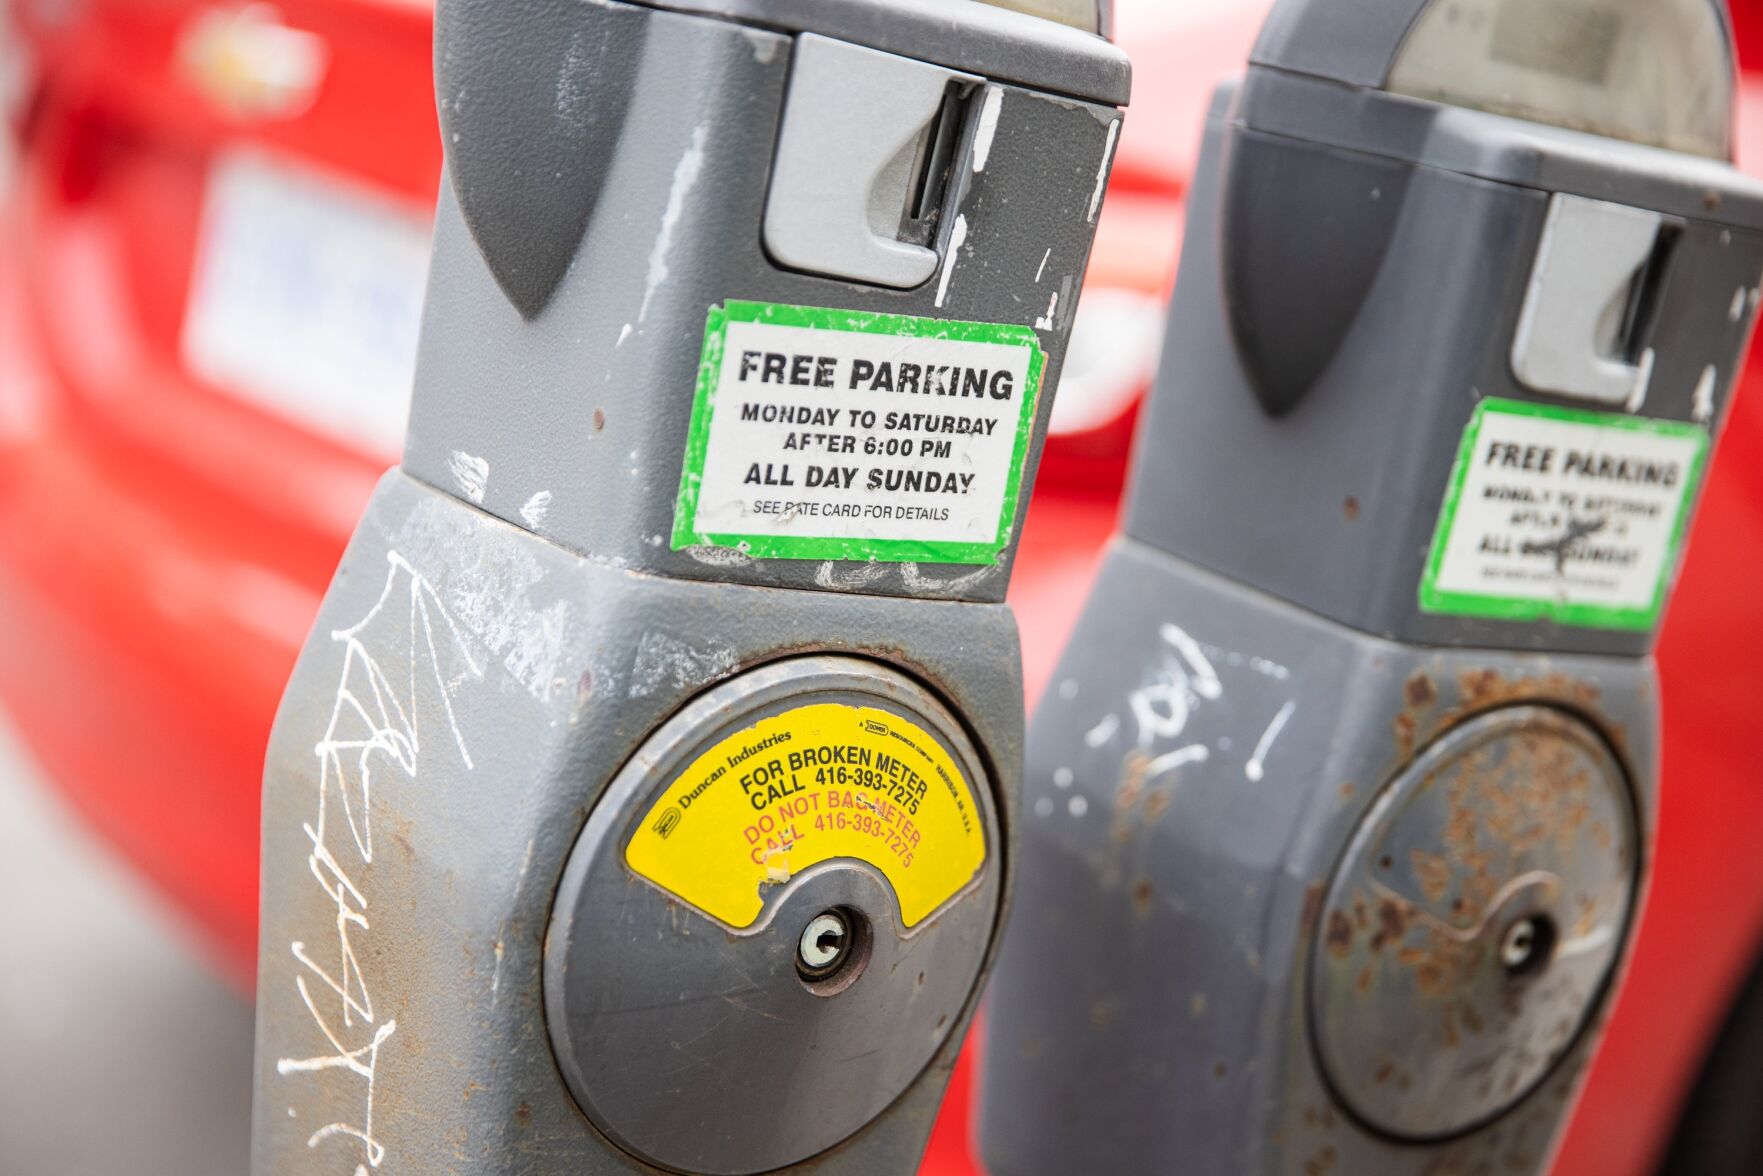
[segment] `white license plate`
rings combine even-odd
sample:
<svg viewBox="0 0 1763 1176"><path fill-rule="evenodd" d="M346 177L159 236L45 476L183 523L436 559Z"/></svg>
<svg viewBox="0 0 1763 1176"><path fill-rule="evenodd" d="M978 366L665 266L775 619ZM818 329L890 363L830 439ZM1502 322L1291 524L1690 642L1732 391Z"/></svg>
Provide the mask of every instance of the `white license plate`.
<svg viewBox="0 0 1763 1176"><path fill-rule="evenodd" d="M275 157L240 152L219 156L210 174L182 340L183 361L194 375L223 390L375 458L396 458L405 432L429 254L430 222L390 196Z"/></svg>

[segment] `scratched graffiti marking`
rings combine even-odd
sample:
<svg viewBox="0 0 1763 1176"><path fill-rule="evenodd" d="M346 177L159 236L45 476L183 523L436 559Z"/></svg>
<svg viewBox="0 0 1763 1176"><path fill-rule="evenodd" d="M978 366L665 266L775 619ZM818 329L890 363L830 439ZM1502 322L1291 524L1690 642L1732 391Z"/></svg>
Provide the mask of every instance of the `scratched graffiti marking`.
<svg viewBox="0 0 1763 1176"><path fill-rule="evenodd" d="M298 965L294 988L322 1045L312 1055L280 1057L275 1066L281 1076L314 1076L327 1083L326 1094L344 1089L346 1104L360 1108L357 1115L320 1126L306 1141L311 1149L342 1140L357 1176L382 1166L388 1151L374 1133L374 1102L380 1050L398 1029L395 1018L382 1017L358 960L369 930L369 896L356 879L373 860L372 791L376 771L392 771L415 783L429 735L439 754L450 748L468 770L474 766L454 710L454 696L466 680L482 680L483 668L433 585L394 550L382 592L369 612L355 625L330 633L345 653L326 730L314 749L320 765L315 817L300 827L308 844L307 867L334 909L334 920L308 941L292 940L288 950ZM418 694L432 681L438 708ZM398 676L399 658L408 672Z"/></svg>
<svg viewBox="0 0 1763 1176"><path fill-rule="evenodd" d="M1249 672L1281 682L1289 680L1290 670L1269 660L1204 645L1177 624L1165 623L1159 627L1154 659L1140 685L1126 696L1125 706L1107 711L1084 735L1085 745L1092 750L1123 743L1132 765L1133 792L1186 764L1205 763L1217 752L1231 751L1231 741L1222 738L1212 745L1189 736L1190 723L1203 708L1226 699L1226 685L1218 667ZM1289 699L1274 713L1260 733L1242 770L1250 783L1264 779L1266 760L1297 707Z"/></svg>

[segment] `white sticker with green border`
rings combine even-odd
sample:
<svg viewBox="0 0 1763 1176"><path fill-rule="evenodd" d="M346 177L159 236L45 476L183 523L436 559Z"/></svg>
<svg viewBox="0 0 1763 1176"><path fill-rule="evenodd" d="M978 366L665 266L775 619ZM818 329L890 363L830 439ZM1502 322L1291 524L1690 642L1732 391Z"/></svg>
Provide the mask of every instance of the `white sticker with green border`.
<svg viewBox="0 0 1763 1176"><path fill-rule="evenodd" d="M1547 619L1566 624L1639 631L1654 627L1662 611L1710 440L1706 429L1691 424L1575 410L1500 399L1483 399L1464 434L1420 590L1420 607L1427 612L1523 621Z"/></svg>
<svg viewBox="0 0 1763 1176"><path fill-rule="evenodd" d="M749 302L731 301L709 313L671 545L735 548L756 558L988 564L997 562L1014 524L1045 358L1032 328Z"/></svg>

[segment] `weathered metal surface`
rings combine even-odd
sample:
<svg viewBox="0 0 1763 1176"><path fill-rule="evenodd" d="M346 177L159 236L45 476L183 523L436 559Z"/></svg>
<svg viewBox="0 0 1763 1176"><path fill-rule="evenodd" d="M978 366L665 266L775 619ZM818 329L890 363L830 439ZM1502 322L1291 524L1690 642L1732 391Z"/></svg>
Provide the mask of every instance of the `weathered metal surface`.
<svg viewBox="0 0 1763 1176"><path fill-rule="evenodd" d="M1472 1173L1540 1170L1594 1044L1603 991L1594 993L1587 1023L1525 1101L1481 1130L1430 1143L1403 1142L1346 1109L1322 1066L1308 1000L1315 951L1326 959L1332 884L1346 851L1397 779L1447 732L1491 715L1540 709L1601 732L1627 732L1607 749L1616 780L1634 780L1633 867L1645 864L1655 759L1652 675L1646 661L1410 647L1358 633L1123 538L1111 548L1090 604L1039 706L1030 739L1015 912L990 992L982 1134L989 1169L1000 1176L1073 1171L1143 1171L1150 1162L1208 1173ZM1379 929L1374 897L1360 933L1349 894L1345 911L1366 951ZM1445 1115L1474 1094L1472 1087L1428 1099L1427 1112ZM1425 925L1407 919L1403 946ZM1346 978L1353 998L1362 966Z"/></svg>
<svg viewBox="0 0 1763 1176"><path fill-rule="evenodd" d="M547 1016L564 1076L595 1125L633 1152L680 1171L719 1173L765 1172L814 1155L859 1130L904 1092L948 1040L971 1000L997 924L1003 872L998 828L984 767L953 715L913 681L872 661L825 656L790 658L732 678L693 701L637 752L594 811L564 874L546 944ZM977 876L926 921L907 927L891 884L873 865L849 857L823 862L768 887L761 921L734 931L630 871L623 856L635 824L646 820L659 795L709 745L770 715L826 703L883 709L933 733L950 751L979 802L990 855ZM795 956L803 928L823 911L853 911L866 928L861 974L847 985L824 990L800 977ZM791 834L815 837L807 803Z"/></svg>
<svg viewBox="0 0 1763 1176"><path fill-rule="evenodd" d="M1638 860L1629 782L1600 735L1582 721L1554 708L1520 705L1488 711L1452 729L1427 748L1379 797L1350 844L1324 899L1320 940L1313 949L1309 1011L1324 1071L1334 1092L1366 1125L1399 1137L1429 1140L1468 1131L1526 1097L1569 1050L1604 990L1630 921ZM1423 674L1404 684L1411 699Z"/></svg>
<svg viewBox="0 0 1763 1176"><path fill-rule="evenodd" d="M610 1143L578 1108L557 1066L546 1021L541 965L557 880L596 802L633 749L700 691L786 654L826 651L861 654L925 685L961 716L1006 837L1015 799L1003 782L1019 772L1021 728L1015 622L1005 607L878 599L855 611L844 596L713 585L643 576L574 555L395 472L382 483L340 569L276 722L264 806L264 886L254 1138L258 1171L555 1171L617 1173L657 1171ZM917 1162L973 1007L959 1004L919 1079L866 1129L792 1172L910 1172ZM722 1060L721 1076L815 1106L819 1091L792 1088L785 1053ZM992 949L996 923L985 921L985 959ZM928 1036L940 1013L912 1020ZM977 650L986 650L986 674L973 673Z"/></svg>

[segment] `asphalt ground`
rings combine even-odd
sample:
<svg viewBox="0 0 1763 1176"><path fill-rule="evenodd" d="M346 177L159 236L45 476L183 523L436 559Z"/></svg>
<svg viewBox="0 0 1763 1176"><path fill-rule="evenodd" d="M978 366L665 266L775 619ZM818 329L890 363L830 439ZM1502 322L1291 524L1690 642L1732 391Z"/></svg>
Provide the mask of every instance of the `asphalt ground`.
<svg viewBox="0 0 1763 1176"><path fill-rule="evenodd" d="M0 722L0 1173L35 1176L226 1176L247 1171L252 1047L252 1010L246 998L212 975L196 953L194 932L82 826L26 757L12 733Z"/></svg>

